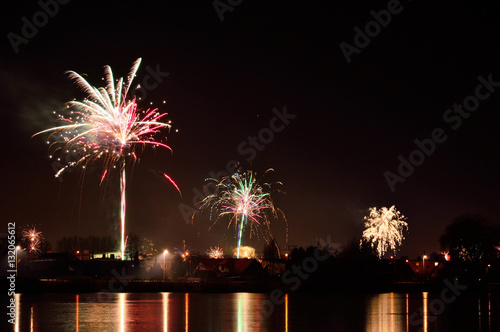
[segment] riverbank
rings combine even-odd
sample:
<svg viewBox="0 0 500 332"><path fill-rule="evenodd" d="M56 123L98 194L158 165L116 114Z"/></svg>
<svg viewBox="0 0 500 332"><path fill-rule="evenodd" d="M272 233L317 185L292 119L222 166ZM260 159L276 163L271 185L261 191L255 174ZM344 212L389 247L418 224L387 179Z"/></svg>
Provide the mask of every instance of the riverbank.
<svg viewBox="0 0 500 332"><path fill-rule="evenodd" d="M17 278L16 283L16 293L41 293L45 292L64 293L124 292L199 292L222 293L235 292L268 293L274 290L279 290L285 293L298 292L307 292L316 293L321 292L348 293L374 293L397 292L403 293L424 292L439 292L446 287L445 283L466 286L468 291L500 292L500 283L482 283L463 285L454 280L447 281L363 283L354 284L350 283L336 283L321 281L303 281L299 284L285 283L281 281L231 278L207 280L191 278L173 281L151 280L142 280L124 276L98 279L87 277L71 277L51 279L27 279Z"/></svg>

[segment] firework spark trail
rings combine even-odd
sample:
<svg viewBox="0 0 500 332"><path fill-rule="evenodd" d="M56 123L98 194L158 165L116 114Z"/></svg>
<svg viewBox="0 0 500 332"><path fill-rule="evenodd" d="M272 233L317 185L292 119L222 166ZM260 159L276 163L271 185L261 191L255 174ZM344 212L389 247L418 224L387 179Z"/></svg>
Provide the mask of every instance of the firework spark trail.
<svg viewBox="0 0 500 332"><path fill-rule="evenodd" d="M240 251L242 236L243 230L243 226L245 222L245 214L241 214L240 217L239 229L238 236L237 253L237 258L241 257L240 256Z"/></svg>
<svg viewBox="0 0 500 332"><path fill-rule="evenodd" d="M121 200L120 212L121 228L121 251L123 260L125 247L124 241L126 204L125 200L126 182L126 170L127 160L136 161L137 157L135 150L136 146L142 146L162 147L172 151L169 146L154 137L163 129L170 129L171 125L161 121L168 114L159 112L156 108L138 112L136 98L127 99L127 94L140 64L142 58L138 58L134 63L126 79L120 78L115 82L110 66L105 66L105 75L106 87L93 87L80 75L72 71L66 72L69 76L87 96L83 101L70 101L66 103L68 116L59 115L59 120L65 124L38 132L33 136L49 132L53 142L47 141L50 146L58 146L54 152L59 152L58 162L70 153L78 156L77 160L69 162L54 175L59 178L68 168L81 165L84 169L87 165L101 159L103 168L101 179L101 184L116 165L121 164L120 184ZM177 189L175 182L165 175Z"/></svg>
<svg viewBox="0 0 500 332"><path fill-rule="evenodd" d="M364 217L365 223L365 227L360 244L362 246L363 241L370 242L373 249L376 246L377 253L379 258L383 256L389 248L395 252L396 252L398 246L400 246L404 238L403 233L404 228L408 229L408 224L404 221L407 218L397 210L393 204L388 210L385 206L379 209L375 207L370 208L370 215Z"/></svg>
<svg viewBox="0 0 500 332"><path fill-rule="evenodd" d="M125 256L125 249L126 243L124 238L125 236L125 226L126 204L126 180L125 165L123 165L121 176L120 188L121 194L121 211L120 215L121 225L121 248L122 260Z"/></svg>
<svg viewBox="0 0 500 332"><path fill-rule="evenodd" d="M287 224L283 211L275 207L270 195L265 189L271 190L271 185L266 183L262 185L258 184L252 171L248 171L244 173L236 173L230 176L224 177L221 181L217 183L215 193L206 197L200 203L200 209L204 209L210 207L211 215L211 220L215 212L217 216L212 226L216 224L222 217L229 216L228 229L233 223L237 232L237 258L239 258L244 229L248 225L250 236L258 230L265 236L266 241L272 237L270 229L270 223L272 219L278 219L278 212ZM208 181L215 181L213 178Z"/></svg>

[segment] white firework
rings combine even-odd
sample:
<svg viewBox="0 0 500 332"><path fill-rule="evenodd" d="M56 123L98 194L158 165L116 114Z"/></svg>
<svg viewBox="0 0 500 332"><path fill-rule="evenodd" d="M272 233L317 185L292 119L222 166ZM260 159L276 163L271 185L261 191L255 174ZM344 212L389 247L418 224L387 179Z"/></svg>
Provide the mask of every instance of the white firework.
<svg viewBox="0 0 500 332"><path fill-rule="evenodd" d="M407 218L392 205L389 209L385 207L378 209L375 207L370 208L370 215L364 217L365 223L364 222L365 229L362 236L361 245L363 241L370 242L372 248L376 248L377 254L379 258L385 254L389 248L395 252L404 239L403 231L404 229L408 230L408 225L405 221Z"/></svg>

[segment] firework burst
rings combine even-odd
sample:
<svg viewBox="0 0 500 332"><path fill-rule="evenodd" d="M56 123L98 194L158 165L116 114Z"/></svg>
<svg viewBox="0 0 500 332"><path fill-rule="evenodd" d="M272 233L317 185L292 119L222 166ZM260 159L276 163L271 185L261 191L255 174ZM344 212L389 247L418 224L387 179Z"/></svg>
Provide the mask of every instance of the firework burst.
<svg viewBox="0 0 500 332"><path fill-rule="evenodd" d="M217 246L215 247L210 247L210 249L206 251L209 258L217 259L221 259L224 258L224 254L223 249Z"/></svg>
<svg viewBox="0 0 500 332"><path fill-rule="evenodd" d="M247 228L250 235L257 233L263 235L266 241L271 237L270 224L272 220L276 219L280 216L287 222L283 212L279 209L275 207L270 193L271 189L271 184L267 183L260 185L256 180L252 171L248 171L243 173L236 173L230 176L226 176L222 180L218 182L214 179L207 179L216 183L215 193L206 197L200 204L201 209L210 207L210 219L215 220L211 227L217 223L218 221L227 217L229 220L227 228L233 226L237 233L237 258L240 258L240 250L244 229Z"/></svg>
<svg viewBox="0 0 500 332"><path fill-rule="evenodd" d="M389 248L395 252L397 251L397 247L400 246L404 238L403 233L404 228L408 229L408 224L405 222L406 218L400 211L396 210L394 205L389 208L383 207L379 209L375 207L370 208L370 215L364 217L365 223L365 229L362 236L361 245L363 241L370 242L372 248L376 247L377 254L379 258L385 254Z"/></svg>
<svg viewBox="0 0 500 332"><path fill-rule="evenodd" d="M120 78L115 82L110 66L105 66L105 75L106 87L93 87L80 75L72 71L67 72L69 76L87 96L83 101L71 101L66 103L66 115L58 115L62 125L44 130L36 134L51 133L47 142L54 151L50 158L56 157L59 162L63 160L69 161L54 175L58 177L70 167L82 166L83 169L89 164L98 160L102 161L103 169L101 177L101 184L109 175L111 170L118 167L120 171L120 181L121 203L120 211L121 219L121 247L122 259L124 258L125 244L124 240L126 203L125 199L126 185L126 164L135 162L138 158L136 152L139 147L143 149L147 146L166 148L171 151L170 147L162 142L162 138L156 139L162 129L171 129L170 121L165 122L166 113L160 113L157 108L139 112L135 97L128 100L127 95L141 61L140 57L134 63L126 79ZM165 177L178 189L177 185L165 173Z"/></svg>
<svg viewBox="0 0 500 332"><path fill-rule="evenodd" d="M36 226L32 226L27 228L27 229L22 231L22 236L27 248L29 253L32 254L39 252L40 250L39 248L41 244L41 240L42 232L38 232L35 227Z"/></svg>
<svg viewBox="0 0 500 332"><path fill-rule="evenodd" d="M255 248L248 246L242 246L238 248L235 248L234 252L235 256L239 251L239 257L237 258L241 258L252 259L257 257Z"/></svg>

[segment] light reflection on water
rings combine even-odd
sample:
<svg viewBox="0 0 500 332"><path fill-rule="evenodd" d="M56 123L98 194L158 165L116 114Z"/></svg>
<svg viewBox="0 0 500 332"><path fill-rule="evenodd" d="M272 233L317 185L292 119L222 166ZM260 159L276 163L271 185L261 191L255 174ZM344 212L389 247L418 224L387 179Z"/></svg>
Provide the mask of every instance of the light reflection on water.
<svg viewBox="0 0 500 332"><path fill-rule="evenodd" d="M16 310L15 331L88 331L92 332L117 331L239 331L330 331L429 331L474 330L499 331L500 293L490 293L483 295L464 295L454 303L448 303L442 313L435 304L440 294L418 293L347 294L285 294L275 306L272 315L266 315L263 302L270 299L269 294L237 293L212 294L206 293L109 293L104 296L100 294L16 294Z"/></svg>
<svg viewBox="0 0 500 332"><path fill-rule="evenodd" d="M381 294L370 295L367 305L367 311L366 315L367 319L366 326L366 331L388 331L392 332L397 331L403 331L408 330L407 321L408 306L406 294L385 293Z"/></svg>

